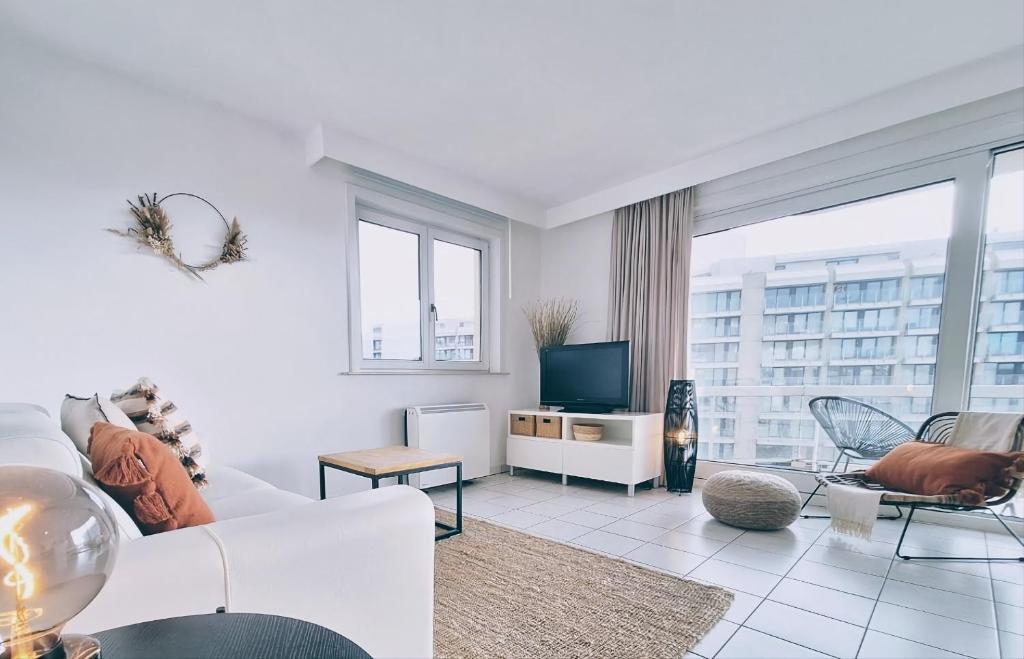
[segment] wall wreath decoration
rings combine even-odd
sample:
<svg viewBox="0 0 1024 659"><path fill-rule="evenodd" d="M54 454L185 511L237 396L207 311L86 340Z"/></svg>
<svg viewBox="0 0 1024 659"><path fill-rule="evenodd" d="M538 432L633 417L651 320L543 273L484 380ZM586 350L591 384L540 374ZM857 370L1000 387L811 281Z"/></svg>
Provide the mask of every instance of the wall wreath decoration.
<svg viewBox="0 0 1024 659"><path fill-rule="evenodd" d="M211 270L222 264L228 264L247 260L247 237L241 230L237 216L229 223L224 215L208 200L192 193L178 192L159 197L156 193L137 196L137 203L127 200L136 223L126 230L108 229L111 233L131 239L149 248L155 253L166 258L182 271L198 279L203 280L201 273ZM198 264L187 263L176 249L172 237L172 226L169 216L161 204L168 199L179 196L192 198L202 202L215 212L226 228L219 256L206 262Z"/></svg>

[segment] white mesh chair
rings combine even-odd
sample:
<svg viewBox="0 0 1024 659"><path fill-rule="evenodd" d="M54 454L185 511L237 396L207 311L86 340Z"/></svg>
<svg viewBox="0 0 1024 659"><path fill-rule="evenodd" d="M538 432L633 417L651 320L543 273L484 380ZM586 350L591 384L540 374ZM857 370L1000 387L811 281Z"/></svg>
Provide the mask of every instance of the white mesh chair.
<svg viewBox="0 0 1024 659"><path fill-rule="evenodd" d="M815 475L820 486L828 487L831 483L882 491L880 504L895 507L899 511L907 507L908 513L895 553L900 559L970 561L1003 561L1024 562L1024 556L1007 558L905 555L900 551L915 511L921 509L942 512L957 512L974 511L991 513L1016 542L1024 549L1024 542L993 508L1012 500L1019 490L1024 474L1020 474L1012 480L1011 486L1005 494L988 499L983 506L971 506L958 503L956 495L941 495L927 496L886 489L881 485L868 479L864 470L846 473L826 473ZM949 441L959 412L947 412L934 415L925 421L913 440L943 445ZM1006 450L1019 452L1024 446L1024 418L1017 426L1014 436Z"/></svg>

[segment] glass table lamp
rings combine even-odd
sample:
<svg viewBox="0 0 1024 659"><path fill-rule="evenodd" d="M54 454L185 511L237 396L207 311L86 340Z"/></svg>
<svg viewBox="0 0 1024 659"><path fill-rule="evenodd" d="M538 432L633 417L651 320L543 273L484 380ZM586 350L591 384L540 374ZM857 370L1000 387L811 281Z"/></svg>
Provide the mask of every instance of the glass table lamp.
<svg viewBox="0 0 1024 659"><path fill-rule="evenodd" d="M107 505L93 486L60 471L28 466L0 466L0 659L80 659L98 656L98 642L86 636L60 635L64 625L87 606L103 588L115 563L118 544L118 531Z"/></svg>
<svg viewBox="0 0 1024 659"><path fill-rule="evenodd" d="M674 380L670 383L664 415L664 462L666 477L666 487L669 492L690 493L692 489L695 474L698 439L698 423L695 384L694 380Z"/></svg>

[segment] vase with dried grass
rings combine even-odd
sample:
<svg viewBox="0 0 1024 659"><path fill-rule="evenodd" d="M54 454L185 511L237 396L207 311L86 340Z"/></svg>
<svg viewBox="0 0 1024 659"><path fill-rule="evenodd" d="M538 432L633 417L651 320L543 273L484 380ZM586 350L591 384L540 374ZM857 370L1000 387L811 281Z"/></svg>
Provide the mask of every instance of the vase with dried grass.
<svg viewBox="0 0 1024 659"><path fill-rule="evenodd" d="M524 312L530 325L538 356L543 348L564 345L573 329L578 316L579 301L560 298L552 298L533 301L524 307Z"/></svg>

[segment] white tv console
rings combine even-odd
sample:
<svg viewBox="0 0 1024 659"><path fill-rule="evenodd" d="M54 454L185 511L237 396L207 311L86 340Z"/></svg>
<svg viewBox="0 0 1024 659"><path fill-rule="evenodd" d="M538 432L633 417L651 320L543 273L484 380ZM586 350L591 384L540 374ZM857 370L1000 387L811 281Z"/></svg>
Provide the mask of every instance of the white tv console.
<svg viewBox="0 0 1024 659"><path fill-rule="evenodd" d="M561 474L564 485L570 476L582 477L627 485L627 495L633 496L636 484L653 479L656 487L662 471L663 457L663 415L659 413L615 413L601 414L538 410L509 410L508 417L507 462L512 474L517 467ZM555 416L562 419L561 439L556 439L511 434L511 415ZM603 437L600 441L578 441L573 439L572 427L573 423L597 423L604 426Z"/></svg>

